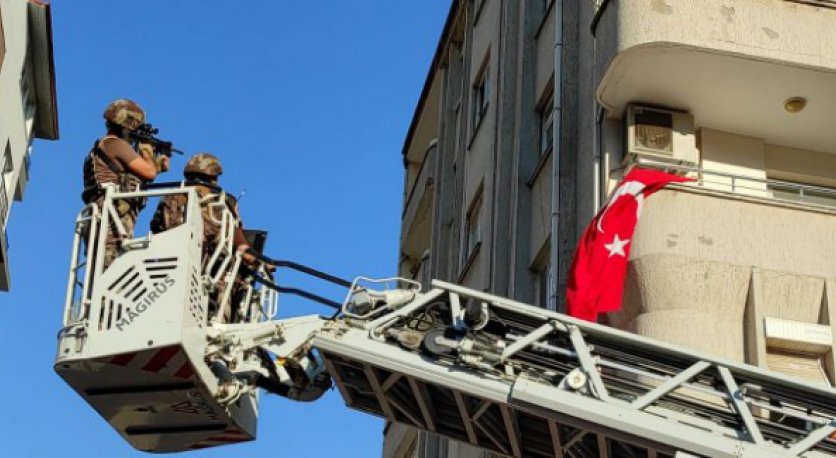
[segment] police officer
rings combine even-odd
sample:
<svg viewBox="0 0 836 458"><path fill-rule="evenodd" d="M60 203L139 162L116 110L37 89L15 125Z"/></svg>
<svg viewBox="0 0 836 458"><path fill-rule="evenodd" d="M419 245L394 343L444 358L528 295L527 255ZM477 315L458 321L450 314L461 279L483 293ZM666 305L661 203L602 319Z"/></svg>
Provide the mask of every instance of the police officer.
<svg viewBox="0 0 836 458"><path fill-rule="evenodd" d="M188 182L194 186L197 194L202 203L201 210L204 221L204 239L203 248L205 257L212 253L217 246L221 228L217 222L221 220L220 209L207 204L205 197L218 191L218 178L223 172L219 159L214 155L207 153L199 153L192 156L185 165L184 176ZM151 232L157 233L170 229L184 223L185 219L186 206L188 198L185 194L175 194L165 196L161 199L151 222ZM247 250L249 246L239 225L233 236L233 243L236 248L243 252ZM239 218L237 203L233 196L226 194L226 205L235 218ZM244 261L252 264L256 258L244 252Z"/></svg>
<svg viewBox="0 0 836 458"><path fill-rule="evenodd" d="M107 131L105 136L96 140L86 158L83 171L84 187L82 198L86 204L97 203L100 210L104 199L104 185L110 183L115 184L120 192L134 191L141 183L153 180L159 172L168 170L169 162L166 156L155 157L153 146L146 144L138 144L138 153L131 145L130 133L146 122L146 112L135 102L128 99L117 99L108 105L103 114ZM126 232L125 238L132 238L137 215L145 203L137 199L115 201L114 205L119 218ZM121 239L114 225L107 229L104 265L105 269L117 257Z"/></svg>
<svg viewBox="0 0 836 458"><path fill-rule="evenodd" d="M200 201L204 232L202 258L204 270L208 269L212 275L217 266L207 266L209 259L217 248L222 229L218 223L222 217L220 207L211 204L218 201L207 197L219 192L218 178L223 172L219 159L214 155L207 153L198 153L190 158L184 167L184 176L189 184L193 186ZM162 197L151 221L151 231L156 234L178 226L185 222L188 199L187 194L173 194ZM250 265L257 263L255 257L247 252L250 247L244 235L241 223L233 233L233 245L242 255L243 262ZM237 203L233 197L226 193L225 204L233 216L240 221ZM243 290L243 281L239 276L232 286L231 296L233 304L238 301L237 294ZM228 319L234 318L235 306L230 310L225 310ZM214 296L216 300L220 292L226 285L220 284Z"/></svg>

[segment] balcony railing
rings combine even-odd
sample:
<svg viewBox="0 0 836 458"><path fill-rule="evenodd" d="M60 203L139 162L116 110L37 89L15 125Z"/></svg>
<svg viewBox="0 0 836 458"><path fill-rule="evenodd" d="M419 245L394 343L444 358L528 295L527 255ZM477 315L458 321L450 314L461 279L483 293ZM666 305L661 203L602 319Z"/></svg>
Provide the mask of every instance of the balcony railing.
<svg viewBox="0 0 836 458"><path fill-rule="evenodd" d="M632 164L644 167L668 171L694 178L694 182L688 183L684 186L693 186L716 192L733 194L758 199L794 204L800 204L814 208L821 208L833 211L836 210L836 189L780 180L759 178L711 170L644 159L638 159Z"/></svg>

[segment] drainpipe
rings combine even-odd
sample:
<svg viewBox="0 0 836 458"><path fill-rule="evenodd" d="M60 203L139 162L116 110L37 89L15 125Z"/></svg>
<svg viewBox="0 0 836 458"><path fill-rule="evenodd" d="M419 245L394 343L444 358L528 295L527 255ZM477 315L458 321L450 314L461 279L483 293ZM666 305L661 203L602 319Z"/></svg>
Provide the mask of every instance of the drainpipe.
<svg viewBox="0 0 836 458"><path fill-rule="evenodd" d="M561 148L562 84L563 34L563 14L564 0L556 0L553 8L555 16L554 45L553 113L552 120L553 125L552 166L552 182L550 232L550 256L549 260L550 272L550 296L549 305L556 310L558 305L558 287L560 255L558 237L559 237L558 224L560 220L560 170Z"/></svg>

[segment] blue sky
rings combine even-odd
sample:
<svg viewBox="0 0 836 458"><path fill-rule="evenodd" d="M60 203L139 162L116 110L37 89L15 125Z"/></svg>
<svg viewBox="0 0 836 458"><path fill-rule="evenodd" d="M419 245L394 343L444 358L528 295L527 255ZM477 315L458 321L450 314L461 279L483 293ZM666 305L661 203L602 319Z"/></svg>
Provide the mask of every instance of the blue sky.
<svg viewBox="0 0 836 458"><path fill-rule="evenodd" d="M0 353L0 390L4 398L0 427L3 457L149 456L133 450L52 371L62 306L74 217L80 206L82 160L94 139L103 132L102 110L110 99L132 97L144 105L161 135L188 152L209 151L221 157L225 171L221 184L234 193L247 190L240 209L248 227L270 230L267 252L276 257L296 260L342 276L390 276L396 272L403 183L400 150L450 3L440 0L294 1L243 2L182 0L127 1L89 0L82 2L53 2L53 25L61 140L55 142L35 141L31 180L22 203L15 203L8 230L13 292L0 295L0 332L5 350ZM345 408L336 390L314 404L298 404L273 396L263 396L258 441L188 454L195 457L367 457L380 455L383 421ZM283 298L280 311L285 316L324 311L294 298ZM338 299L341 292L290 274L280 279ZM162 180L177 180L185 159L179 156Z"/></svg>

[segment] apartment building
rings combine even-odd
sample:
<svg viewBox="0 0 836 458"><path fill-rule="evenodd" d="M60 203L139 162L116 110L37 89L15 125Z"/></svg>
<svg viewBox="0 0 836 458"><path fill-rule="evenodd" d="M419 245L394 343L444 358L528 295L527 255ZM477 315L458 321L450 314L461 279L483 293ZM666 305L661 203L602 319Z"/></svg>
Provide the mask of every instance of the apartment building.
<svg viewBox="0 0 836 458"><path fill-rule="evenodd" d="M34 138L53 140L59 138L53 55L50 4L39 0L0 0L0 108L0 146L2 170L0 174L0 290L8 291L11 284L8 260L9 239L6 230L12 200L22 201L25 188L29 180L30 160Z"/></svg>
<svg viewBox="0 0 836 458"><path fill-rule="evenodd" d="M562 311L567 273L579 235L630 166L654 167L694 178L692 183L670 186L647 199L633 241L621 312L603 317L602 323L705 352L791 374L814 383L832 384L836 378L833 323L836 318L836 127L836 10L836 2L824 0L453 0L403 148L405 179L399 275L424 282L437 278ZM391 423L385 428L384 457L482 457L485 451Z"/></svg>

